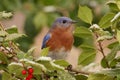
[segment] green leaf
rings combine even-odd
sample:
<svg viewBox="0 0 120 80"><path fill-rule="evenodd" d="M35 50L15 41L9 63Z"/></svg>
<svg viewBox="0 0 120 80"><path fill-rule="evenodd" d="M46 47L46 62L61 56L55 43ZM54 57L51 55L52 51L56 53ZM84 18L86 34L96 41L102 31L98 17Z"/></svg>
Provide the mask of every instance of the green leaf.
<svg viewBox="0 0 120 80"><path fill-rule="evenodd" d="M49 57L39 57L36 61L41 64L45 66L47 69L48 70L64 70L64 67L63 67L59 65L54 63L54 61L51 61L53 60Z"/></svg>
<svg viewBox="0 0 120 80"><path fill-rule="evenodd" d="M46 71L46 67L45 69L44 65L41 64L27 59L21 59L20 61L24 63L24 65L29 67L30 65L34 70L34 74L41 74L43 70L45 73Z"/></svg>
<svg viewBox="0 0 120 80"><path fill-rule="evenodd" d="M105 75L103 74L93 74L89 75L89 76L87 80L114 80L114 77Z"/></svg>
<svg viewBox="0 0 120 80"><path fill-rule="evenodd" d="M72 75L67 72L63 71L57 71L57 75L59 80L76 80Z"/></svg>
<svg viewBox="0 0 120 80"><path fill-rule="evenodd" d="M3 72L2 75L2 80L9 80L7 79L12 80L12 78L11 74L7 73L8 72Z"/></svg>
<svg viewBox="0 0 120 80"><path fill-rule="evenodd" d="M119 43L120 45L120 30L117 30L117 35L116 36Z"/></svg>
<svg viewBox="0 0 120 80"><path fill-rule="evenodd" d="M92 24L93 17L91 9L90 9L86 6L79 6L78 15L78 17L82 20L87 23Z"/></svg>
<svg viewBox="0 0 120 80"><path fill-rule="evenodd" d="M47 56L49 51L49 48L43 48L40 54L40 56Z"/></svg>
<svg viewBox="0 0 120 80"><path fill-rule="evenodd" d="M101 65L103 68L107 68L109 64L108 63L107 59L105 58L104 57L101 61Z"/></svg>
<svg viewBox="0 0 120 80"><path fill-rule="evenodd" d="M92 34L91 31L90 32L87 28L83 27L77 27L75 30L74 35L75 37L79 37L77 38L83 41L81 43L79 46L82 50L82 52L79 57L78 62L79 65L85 65L83 66L87 65L93 61L94 61L96 53L96 52L94 44L94 39ZM77 40L77 42L78 41L80 40ZM77 43L76 41L74 42Z"/></svg>
<svg viewBox="0 0 120 80"><path fill-rule="evenodd" d="M9 34L5 31L1 30L0 32L0 36L5 36Z"/></svg>
<svg viewBox="0 0 120 80"><path fill-rule="evenodd" d="M7 57L4 53L0 52L0 62L1 60L4 64L8 64L9 61L8 61Z"/></svg>
<svg viewBox="0 0 120 80"><path fill-rule="evenodd" d="M85 66L86 65L87 65L92 62L94 61L96 54L95 50L89 49L87 50L86 48L80 55L78 60L78 64L81 65ZM86 50L86 51L85 52L85 50Z"/></svg>
<svg viewBox="0 0 120 80"><path fill-rule="evenodd" d="M114 46L110 53L106 56L106 59L109 61L113 60L116 56L117 53L120 49L120 45L115 45L117 46Z"/></svg>
<svg viewBox="0 0 120 80"><path fill-rule="evenodd" d="M6 29L6 33L7 32L10 34L14 33L18 33L18 31L17 26L14 25Z"/></svg>
<svg viewBox="0 0 120 80"><path fill-rule="evenodd" d="M99 25L100 27L105 29L111 26L111 21L113 18L115 14L113 13L108 13L102 17L99 23Z"/></svg>
<svg viewBox="0 0 120 80"><path fill-rule="evenodd" d="M8 67L10 73L15 75L16 76L22 78L26 76L23 76L21 72L22 72L23 69L24 71L23 65L21 63L17 63L13 62L9 64Z"/></svg>
<svg viewBox="0 0 120 80"><path fill-rule="evenodd" d="M81 74L75 76L76 80L87 80L88 77L84 75L79 75Z"/></svg>
<svg viewBox="0 0 120 80"><path fill-rule="evenodd" d="M114 12L118 12L119 10L118 5L117 7L116 1L113 1L111 0L107 2L107 5L109 5L110 10Z"/></svg>
<svg viewBox="0 0 120 80"><path fill-rule="evenodd" d="M55 60L54 63L61 66L66 67L69 65L70 65L67 61L63 60Z"/></svg>
<svg viewBox="0 0 120 80"><path fill-rule="evenodd" d="M14 34L10 34L6 36L5 41L8 41L15 40L23 36L24 36L24 34L12 33Z"/></svg>
<svg viewBox="0 0 120 80"><path fill-rule="evenodd" d="M115 68L117 64L117 59L113 59L110 63L110 67L113 68Z"/></svg>
<svg viewBox="0 0 120 80"><path fill-rule="evenodd" d="M116 0L117 7L119 8L120 11L120 0Z"/></svg>
<svg viewBox="0 0 120 80"><path fill-rule="evenodd" d="M0 19L3 18L9 18L13 16L14 15L10 12L8 12L2 11L4 12L0 12Z"/></svg>
<svg viewBox="0 0 120 80"><path fill-rule="evenodd" d="M110 44L107 46L109 49L113 49L115 46L119 45L119 42L117 41L115 42L114 42Z"/></svg>
<svg viewBox="0 0 120 80"><path fill-rule="evenodd" d="M105 69L100 71L101 74L110 75L111 76L115 76L120 74L120 69L118 68L114 69ZM110 78L110 80L111 80L111 79Z"/></svg>

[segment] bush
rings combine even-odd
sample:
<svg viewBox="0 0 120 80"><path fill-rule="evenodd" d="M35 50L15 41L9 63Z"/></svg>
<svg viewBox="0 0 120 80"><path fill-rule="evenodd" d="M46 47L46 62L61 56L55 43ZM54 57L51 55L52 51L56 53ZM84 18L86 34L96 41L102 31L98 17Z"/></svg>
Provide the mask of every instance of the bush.
<svg viewBox="0 0 120 80"><path fill-rule="evenodd" d="M18 33L17 27L15 26L5 29L3 25L0 22L0 67L2 78L2 80L24 80L22 79L31 80L80 80L102 80L100 79L107 80L120 80L120 56L117 56L118 52L120 49L120 11L120 1L118 0L113 0L115 1L111 1L107 2L108 7L109 5L110 11L106 14L104 15L98 23L93 23L93 17L94 17L91 9L86 6L79 6L78 12L78 16L83 22L87 23L90 27L88 28L85 26L81 26L76 28L74 33L75 41L75 46L81 48L83 52L79 55L78 64L78 69L73 69L71 65L67 62L64 60L52 60L51 58L47 57L46 56L48 52L48 48L43 49L41 52L41 56L37 58L33 57L32 55L35 48L32 48L25 52L19 49L19 45L16 41L20 39L20 37L27 37L25 36L27 35ZM82 69L86 66L90 64L92 64L95 59L98 50L100 51L103 56L103 57L100 63L103 68L97 71L88 72L86 69L86 71L82 71ZM115 42L110 43L107 47L110 49L110 53L106 54L102 45L103 40L110 40L115 38ZM0 18L7 18L12 16L12 13L1 12L0 14ZM94 41L96 41L96 44L98 44L98 48L97 50ZM82 66L80 71L79 66ZM83 42L78 42L81 41ZM94 39L95 36L95 40Z"/></svg>

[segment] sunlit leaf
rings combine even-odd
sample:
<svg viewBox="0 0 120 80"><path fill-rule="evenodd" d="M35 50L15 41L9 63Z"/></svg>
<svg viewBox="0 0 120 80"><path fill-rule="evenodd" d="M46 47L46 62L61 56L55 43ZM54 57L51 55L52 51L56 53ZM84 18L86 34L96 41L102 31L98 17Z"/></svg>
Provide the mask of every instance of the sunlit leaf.
<svg viewBox="0 0 120 80"><path fill-rule="evenodd" d="M82 20L87 23L92 24L93 17L91 9L86 6L79 6L78 15L78 17Z"/></svg>
<svg viewBox="0 0 120 80"><path fill-rule="evenodd" d="M16 75L17 77L21 77L21 78L26 76L23 76L21 72L22 72L23 69L24 71L23 65L21 63L17 63L13 62L14 63L10 63L8 66L9 72L12 74Z"/></svg>
<svg viewBox="0 0 120 80"><path fill-rule="evenodd" d="M49 48L43 48L40 54L40 56L47 56L49 51Z"/></svg>
<svg viewBox="0 0 120 80"><path fill-rule="evenodd" d="M12 33L14 34L10 34L6 36L5 41L15 40L23 36L24 36L24 34Z"/></svg>
<svg viewBox="0 0 120 80"><path fill-rule="evenodd" d="M100 27L105 29L106 28L110 27L111 25L111 21L115 14L113 13L108 13L102 17L99 23L99 25Z"/></svg>
<svg viewBox="0 0 120 80"><path fill-rule="evenodd" d="M34 72L34 74L41 74L43 70L45 73L46 71L46 69L43 64L39 63L26 59L21 59L20 61L24 63L24 65L29 67L30 66L33 68Z"/></svg>
<svg viewBox="0 0 120 80"><path fill-rule="evenodd" d="M67 61L63 60L55 60L54 63L61 66L66 67L69 65L70 65Z"/></svg>

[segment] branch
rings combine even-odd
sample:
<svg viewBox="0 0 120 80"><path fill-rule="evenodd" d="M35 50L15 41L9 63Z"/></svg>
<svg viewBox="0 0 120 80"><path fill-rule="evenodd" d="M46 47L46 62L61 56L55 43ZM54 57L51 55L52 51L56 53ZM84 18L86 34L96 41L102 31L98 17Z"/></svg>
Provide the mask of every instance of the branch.
<svg viewBox="0 0 120 80"><path fill-rule="evenodd" d="M73 72L77 74L82 74L89 75L91 73L89 72L80 71L73 69L72 70L72 65L68 65L68 67L64 69L67 70L70 72Z"/></svg>
<svg viewBox="0 0 120 80"><path fill-rule="evenodd" d="M102 54L104 58L108 68L110 68L108 61L107 62L106 58L103 47L102 48L102 43L103 42L99 41L98 42L99 49L98 49ZM99 36L96 32L95 35L97 39Z"/></svg>

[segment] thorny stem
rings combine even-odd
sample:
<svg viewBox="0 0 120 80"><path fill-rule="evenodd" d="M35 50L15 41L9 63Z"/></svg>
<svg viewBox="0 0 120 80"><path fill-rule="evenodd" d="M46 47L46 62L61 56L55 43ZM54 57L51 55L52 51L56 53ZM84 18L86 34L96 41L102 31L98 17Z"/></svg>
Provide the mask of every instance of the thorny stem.
<svg viewBox="0 0 120 80"><path fill-rule="evenodd" d="M106 57L102 46L102 42L100 41L98 41L99 50L102 54L104 58L108 68L110 68L108 61L107 62ZM96 32L95 35L97 39L99 36Z"/></svg>

